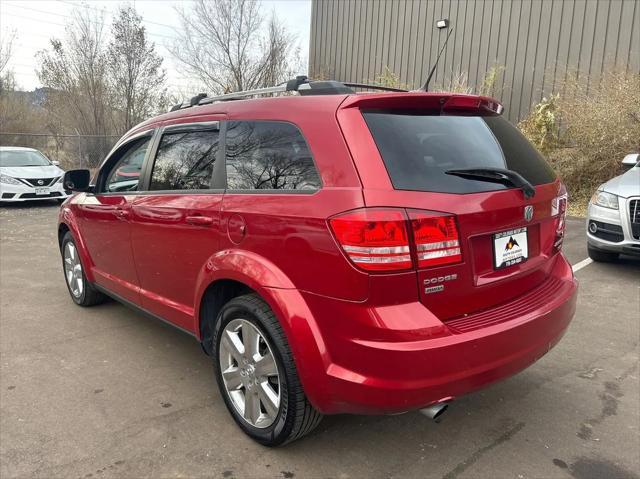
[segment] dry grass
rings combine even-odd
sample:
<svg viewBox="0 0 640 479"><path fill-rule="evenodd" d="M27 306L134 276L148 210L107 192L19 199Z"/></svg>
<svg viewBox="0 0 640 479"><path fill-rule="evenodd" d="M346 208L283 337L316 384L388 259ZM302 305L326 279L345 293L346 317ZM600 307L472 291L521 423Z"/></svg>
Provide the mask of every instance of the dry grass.
<svg viewBox="0 0 640 479"><path fill-rule="evenodd" d="M406 83L401 82L398 75L394 72L386 65L383 70L380 74L376 75L374 79L370 79L363 81L366 83L377 85L385 87L402 89L406 90L410 90L412 89L410 85Z"/></svg>
<svg viewBox="0 0 640 479"><path fill-rule="evenodd" d="M626 154L640 151L640 73L609 70L597 85L588 85L584 79L579 79L574 75L568 75L567 81L557 89L562 93L552 96L533 107L530 115L518 125L524 133L547 157L566 185L570 195L570 212L584 215L590 197L599 185L624 171L620 161Z"/></svg>

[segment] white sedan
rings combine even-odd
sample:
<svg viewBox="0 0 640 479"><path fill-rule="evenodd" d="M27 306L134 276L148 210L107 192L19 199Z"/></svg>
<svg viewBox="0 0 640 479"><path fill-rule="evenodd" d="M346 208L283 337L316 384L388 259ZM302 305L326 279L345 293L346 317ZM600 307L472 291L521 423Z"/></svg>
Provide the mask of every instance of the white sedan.
<svg viewBox="0 0 640 479"><path fill-rule="evenodd" d="M70 192L65 191L62 182L64 171L57 166L58 162L52 162L36 149L19 147L0 147L0 202L16 202L49 199L55 199L61 202L69 196Z"/></svg>

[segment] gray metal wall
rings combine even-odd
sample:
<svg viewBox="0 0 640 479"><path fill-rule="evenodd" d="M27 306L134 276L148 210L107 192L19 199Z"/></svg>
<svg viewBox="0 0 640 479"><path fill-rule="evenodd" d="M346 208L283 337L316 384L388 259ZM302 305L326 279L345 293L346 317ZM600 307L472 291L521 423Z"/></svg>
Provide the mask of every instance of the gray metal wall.
<svg viewBox="0 0 640 479"><path fill-rule="evenodd" d="M313 0L310 44L309 71L344 81L371 81L387 67L414 89L424 82L448 31L435 29L436 20L448 17L454 30L431 84L447 89L454 79L467 73L469 86L479 86L488 70L495 64L506 67L498 78L495 95L503 101L509 118L514 121L525 116L531 105L556 89L558 83L568 71L577 71L592 83L597 82L602 71L612 65L640 72L640 0L334 0Z"/></svg>

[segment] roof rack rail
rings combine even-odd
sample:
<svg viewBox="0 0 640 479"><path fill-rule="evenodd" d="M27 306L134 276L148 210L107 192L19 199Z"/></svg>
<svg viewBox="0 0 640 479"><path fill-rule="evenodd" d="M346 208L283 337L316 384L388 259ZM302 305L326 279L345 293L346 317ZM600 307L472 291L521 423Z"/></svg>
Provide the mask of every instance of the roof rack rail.
<svg viewBox="0 0 640 479"><path fill-rule="evenodd" d="M304 76L297 76L296 78L272 87L267 87L258 89L236 92L216 96L208 97L205 93L201 93L193 97L188 101L173 106L169 111L175 111L195 106L227 101L242 99L255 96L266 95L296 91L301 95L320 95L343 94L352 94L356 92L352 88L370 89L395 92L405 92L408 90L382 86L357 83L340 82L333 80L311 80Z"/></svg>

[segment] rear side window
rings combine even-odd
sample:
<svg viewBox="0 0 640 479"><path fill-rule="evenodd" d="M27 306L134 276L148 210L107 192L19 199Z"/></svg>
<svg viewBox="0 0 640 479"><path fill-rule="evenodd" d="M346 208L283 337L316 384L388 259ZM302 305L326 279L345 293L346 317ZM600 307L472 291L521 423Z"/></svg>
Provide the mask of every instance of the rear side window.
<svg viewBox="0 0 640 479"><path fill-rule="evenodd" d="M535 185L553 182L556 176L544 159L513 125L500 116L442 116L419 112L364 111L363 115L382 157L395 189L453 193L470 193L503 189L508 187L499 184L470 180L446 174L446 170L483 167L505 168L515 171Z"/></svg>
<svg viewBox="0 0 640 479"><path fill-rule="evenodd" d="M198 190L209 189L211 185L214 164L216 160L219 144L219 132L214 130L167 133L162 136L152 171L149 190Z"/></svg>
<svg viewBox="0 0 640 479"><path fill-rule="evenodd" d="M317 190L320 186L320 179L307 144L300 131L290 123L271 121L232 121L228 123L226 137L226 159L227 187L231 190Z"/></svg>

